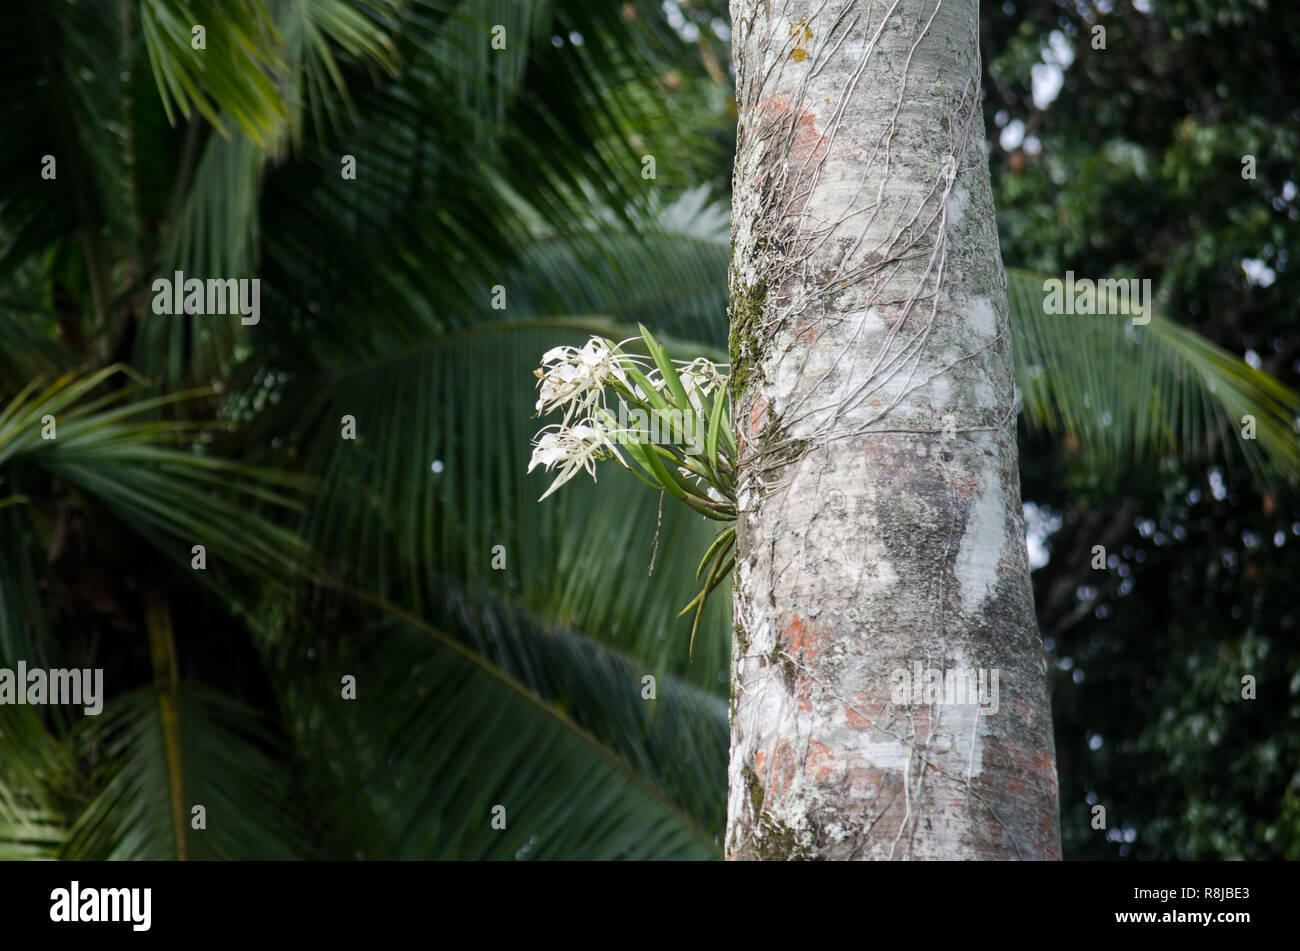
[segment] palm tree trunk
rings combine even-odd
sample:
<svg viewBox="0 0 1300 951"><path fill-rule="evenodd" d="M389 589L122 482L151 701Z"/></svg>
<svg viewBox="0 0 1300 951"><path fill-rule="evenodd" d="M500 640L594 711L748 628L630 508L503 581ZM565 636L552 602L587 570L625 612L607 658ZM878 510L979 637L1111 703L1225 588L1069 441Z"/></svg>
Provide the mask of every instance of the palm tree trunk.
<svg viewBox="0 0 1300 951"><path fill-rule="evenodd" d="M741 454L726 852L736 859L1059 858L1057 787L1051 719L1029 579L1019 485L1006 289L990 190L979 94L978 10L970 0L731 0L740 133L734 174L731 345ZM983 687L979 697L955 692L970 681Z"/></svg>

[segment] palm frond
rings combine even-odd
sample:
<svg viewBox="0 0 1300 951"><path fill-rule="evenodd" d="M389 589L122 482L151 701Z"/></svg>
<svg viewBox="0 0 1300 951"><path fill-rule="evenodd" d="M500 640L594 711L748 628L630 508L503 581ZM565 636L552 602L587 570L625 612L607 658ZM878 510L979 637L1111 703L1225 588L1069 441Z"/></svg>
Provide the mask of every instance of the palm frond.
<svg viewBox="0 0 1300 951"><path fill-rule="evenodd" d="M60 797L68 794L64 785L72 770L71 758L63 744L45 728L34 708L29 706L0 705L0 760L5 766L0 772L0 860L21 859L52 859L56 857L65 832Z"/></svg>
<svg viewBox="0 0 1300 951"><path fill-rule="evenodd" d="M179 717L186 810L186 845L189 858L203 860L285 860L303 855L302 818L296 811L280 741L257 713L208 688L192 683L180 686ZM81 740L85 754L101 764L94 776L95 791L71 827L59 857L82 860L164 860L177 858L178 848L172 822L171 789L164 732L155 692L147 687L119 696L86 728ZM193 829L193 806L204 806L207 829Z"/></svg>
<svg viewBox="0 0 1300 951"><path fill-rule="evenodd" d="M186 421L150 418L156 409L179 402L192 393L130 402L131 388L104 391L104 385L118 374L116 366L88 374L70 373L44 387L32 383L0 409L0 472L20 494L34 469L59 477L114 513L127 526L171 560L189 567L193 545L204 545L213 561L212 570L197 575L217 588L228 584L232 575L252 574L287 585L299 576L306 554L300 540L267 517L263 510L292 508L300 504L285 491L301 491L302 481L281 473L230 462L200 450L205 428Z"/></svg>
<svg viewBox="0 0 1300 951"><path fill-rule="evenodd" d="M316 782L339 791L332 804L341 813L327 818L340 843L363 843L351 857L413 859L679 859L716 857L716 847L696 824L630 771L620 758L568 720L563 709L549 705L475 659L472 654L394 617L364 635L367 650L351 652L346 663L333 658L334 676L320 680L314 690L338 692L342 674L356 676L357 700L315 702L313 719L299 718L299 742L312 769L328 773Z"/></svg>
<svg viewBox="0 0 1300 951"><path fill-rule="evenodd" d="M448 581L435 608L422 618L385 604L386 610L432 638L466 648L484 669L499 674L501 682L553 706L565 723L601 744L645 787L654 790L712 836L720 836L725 822L723 789L729 740L726 701L715 691L694 686L663 667L653 666L627 652L516 607L495 593L467 594L462 587Z"/></svg>
<svg viewBox="0 0 1300 951"><path fill-rule="evenodd" d="M213 0L142 0L139 8L141 29L161 104L174 125L180 115L189 116L196 110L224 136L233 127L260 144L270 144L289 119L289 108L273 78L286 72L283 43L272 17L264 5L237 0L224 3ZM205 33L203 50L195 47L200 26Z"/></svg>
<svg viewBox="0 0 1300 951"><path fill-rule="evenodd" d="M1083 463L1109 471L1135 460L1170 455L1185 458L1221 450L1230 457L1244 458L1261 481L1290 480L1300 477L1300 397L1273 378L1160 313L1152 313L1149 324L1137 326L1126 316L1059 316L1044 312L1044 275L1008 269L1008 285L1017 383L1029 427L1072 440ZM1247 414L1255 419L1255 440L1240 438Z"/></svg>

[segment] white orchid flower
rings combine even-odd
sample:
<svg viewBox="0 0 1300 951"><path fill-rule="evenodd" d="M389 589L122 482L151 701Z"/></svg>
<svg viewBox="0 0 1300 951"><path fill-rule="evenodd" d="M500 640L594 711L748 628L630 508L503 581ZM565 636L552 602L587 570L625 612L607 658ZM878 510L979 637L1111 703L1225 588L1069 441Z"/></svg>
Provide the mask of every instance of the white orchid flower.
<svg viewBox="0 0 1300 951"><path fill-rule="evenodd" d="M701 357L692 361L681 369L678 374L684 388L688 394L693 394L697 389L702 397L710 397L718 387L725 385L725 378L715 364L705 358ZM693 397L691 403L696 404Z"/></svg>
<svg viewBox="0 0 1300 951"><path fill-rule="evenodd" d="M618 343L593 335L582 347L558 346L545 351L535 375L540 381L536 409L539 414L560 410L563 420L536 433L527 471L540 467L558 474L541 498L545 498L584 469L596 479L595 463L612 458L630 469L618 447L624 445L645 469L647 465L639 447L650 441L669 446L671 451L691 458L705 451L703 423L707 420L706 398L713 398L727 379L710 360L671 361L642 327L643 336ZM681 470L714 502L725 502L724 496L697 471ZM639 340L648 347L653 364L622 349L630 340ZM665 437L653 425L646 431L647 408L653 420L671 427ZM683 413L676 394L684 390L690 409ZM633 412L625 400L639 403ZM628 373L635 368L638 384ZM646 407L652 397L655 408Z"/></svg>
<svg viewBox="0 0 1300 951"><path fill-rule="evenodd" d="M613 457L624 464L621 454L598 421L592 418L570 428L559 423L542 431L537 436L528 468L529 473L540 464L547 472L560 466L560 473L539 500L544 499L584 468L596 481L595 462Z"/></svg>
<svg viewBox="0 0 1300 951"><path fill-rule="evenodd" d="M561 346L550 349L542 356L542 367L533 373L539 378L539 397L534 407L539 415L558 409L563 411L565 424L576 418L588 415L597 408L605 408L605 386L614 381L627 385L627 377L622 364L631 358L616 351L602 338L592 337L580 348Z"/></svg>

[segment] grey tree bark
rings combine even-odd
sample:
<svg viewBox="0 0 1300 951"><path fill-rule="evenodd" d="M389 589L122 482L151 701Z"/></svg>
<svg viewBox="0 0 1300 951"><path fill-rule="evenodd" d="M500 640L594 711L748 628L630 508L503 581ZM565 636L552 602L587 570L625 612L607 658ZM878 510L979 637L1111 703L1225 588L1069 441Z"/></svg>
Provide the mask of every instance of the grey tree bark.
<svg viewBox="0 0 1300 951"><path fill-rule="evenodd" d="M1020 499L1006 289L989 182L979 90L978 9L974 0L731 0L740 135L733 179L733 251L730 277L732 382L741 445L726 854L734 859L1059 859L1057 779L1042 649L1033 610Z"/></svg>

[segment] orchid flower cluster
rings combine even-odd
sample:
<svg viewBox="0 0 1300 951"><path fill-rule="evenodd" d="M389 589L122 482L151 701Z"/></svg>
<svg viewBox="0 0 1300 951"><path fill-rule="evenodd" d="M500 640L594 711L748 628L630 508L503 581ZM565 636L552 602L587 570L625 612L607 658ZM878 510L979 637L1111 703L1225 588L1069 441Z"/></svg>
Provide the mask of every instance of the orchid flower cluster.
<svg viewBox="0 0 1300 951"><path fill-rule="evenodd" d="M597 462L613 460L658 490L672 496L700 514L726 524L706 553L696 575L704 579L704 588L681 613L696 608L691 647L708 594L724 579L734 563L736 458L737 446L731 423L726 377L713 362L701 357L690 361L671 361L662 345L642 326L640 336L617 343L594 335L582 347L560 346L547 351L534 375L539 379L538 415L560 411L563 421L544 427L535 437L528 472L538 467L559 472L540 499L546 498L584 469L595 480ZM624 349L631 343L646 349L647 357Z"/></svg>

